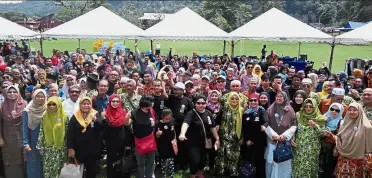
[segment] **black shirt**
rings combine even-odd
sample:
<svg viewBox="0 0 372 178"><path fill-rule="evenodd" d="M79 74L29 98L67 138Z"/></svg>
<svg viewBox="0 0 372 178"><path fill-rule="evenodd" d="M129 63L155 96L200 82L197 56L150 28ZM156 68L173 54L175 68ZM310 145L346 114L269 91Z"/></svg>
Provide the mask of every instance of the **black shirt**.
<svg viewBox="0 0 372 178"><path fill-rule="evenodd" d="M153 118L150 111L146 113L140 108L137 108L137 109L131 112L131 118L133 122L132 121L134 136L137 138L143 138L149 135L153 132L155 124L155 118Z"/></svg>
<svg viewBox="0 0 372 178"><path fill-rule="evenodd" d="M156 119L156 120L160 120L162 110L163 110L165 106L165 102L163 97L161 96L152 95L154 96L154 102L153 109L155 110L157 118Z"/></svg>
<svg viewBox="0 0 372 178"><path fill-rule="evenodd" d="M208 110L206 110L202 113L199 112L195 110L196 111L192 110L187 113L187 114L185 118L184 123L187 123L189 126L186 136L189 145L192 146L200 146L204 147L205 145L205 135L203 127L204 123L205 131L208 138L211 134L210 129L214 127L215 127L215 122L213 118L213 114ZM202 124L201 119L203 122Z"/></svg>
<svg viewBox="0 0 372 178"><path fill-rule="evenodd" d="M175 135L174 120L173 120L168 123L164 123L160 121L158 123L155 130L157 133L158 129L162 131L163 132L161 136L158 138L157 139L157 144L160 158L174 158L175 156L175 155L172 144L172 140L175 139Z"/></svg>
<svg viewBox="0 0 372 178"><path fill-rule="evenodd" d="M242 119L242 134L244 142L245 143L249 140L253 142L254 144L259 145L265 145L266 141L266 133L261 131L261 127L266 121L264 120L266 113L264 108L263 107L259 107L257 111L248 112L244 112Z"/></svg>
<svg viewBox="0 0 372 178"><path fill-rule="evenodd" d="M174 95L169 95L168 99L165 103L166 106L172 111L174 119L175 119L175 126L181 126L187 113L194 108L192 101L187 97L185 97L179 98Z"/></svg>

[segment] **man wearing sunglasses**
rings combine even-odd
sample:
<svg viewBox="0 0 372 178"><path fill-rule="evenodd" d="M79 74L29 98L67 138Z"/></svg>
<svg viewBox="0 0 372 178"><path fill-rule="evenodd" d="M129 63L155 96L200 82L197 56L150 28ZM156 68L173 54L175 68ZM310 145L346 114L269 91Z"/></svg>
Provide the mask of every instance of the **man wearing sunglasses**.
<svg viewBox="0 0 372 178"><path fill-rule="evenodd" d="M368 119L372 124L372 88L366 88L365 90L364 88L361 98L361 103L363 107L363 109Z"/></svg>
<svg viewBox="0 0 372 178"><path fill-rule="evenodd" d="M240 78L240 79L242 86L242 90L241 88L242 92L249 90L248 89L248 82L250 78L255 78L258 82L259 80L259 79L257 75L253 73L253 70L254 64L250 62L247 62L245 68L245 73L242 74Z"/></svg>
<svg viewBox="0 0 372 178"><path fill-rule="evenodd" d="M345 95L345 90L342 88L334 88L332 92L331 97L330 99L325 99L320 102L319 107L320 112L324 115L328 110L331 104L337 102L335 103L339 103L343 105L344 109L343 117L345 116L347 109L347 104L346 106L343 102Z"/></svg>
<svg viewBox="0 0 372 178"><path fill-rule="evenodd" d="M321 100L320 96L316 93L312 91L313 87L312 89L312 80L308 78L304 78L302 81L302 88L306 93L309 98L311 98L315 99L318 105L320 104Z"/></svg>
<svg viewBox="0 0 372 178"><path fill-rule="evenodd" d="M69 98L62 102L62 105L65 112L68 116L69 120L73 115L79 108L79 99L80 93L81 91L80 86L76 85L71 85L68 90Z"/></svg>

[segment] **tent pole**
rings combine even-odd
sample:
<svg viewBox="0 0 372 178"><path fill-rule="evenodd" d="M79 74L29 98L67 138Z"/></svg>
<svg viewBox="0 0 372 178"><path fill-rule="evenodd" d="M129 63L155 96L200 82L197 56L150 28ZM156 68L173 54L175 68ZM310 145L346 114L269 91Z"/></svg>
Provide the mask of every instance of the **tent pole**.
<svg viewBox="0 0 372 178"><path fill-rule="evenodd" d="M80 39L78 39L78 46L79 50L81 50Z"/></svg>
<svg viewBox="0 0 372 178"><path fill-rule="evenodd" d="M123 45L125 45L125 41L126 41L124 38Z"/></svg>
<svg viewBox="0 0 372 178"><path fill-rule="evenodd" d="M298 52L298 56L297 57L299 58L301 54L301 42L299 42Z"/></svg>
<svg viewBox="0 0 372 178"><path fill-rule="evenodd" d="M331 45L331 51L329 65L329 70L332 71L332 65L334 54L335 42L335 38L334 38Z"/></svg>
<svg viewBox="0 0 372 178"><path fill-rule="evenodd" d="M43 52L43 43L42 36L39 40L40 48L41 53L44 55Z"/></svg>
<svg viewBox="0 0 372 178"><path fill-rule="evenodd" d="M232 40L231 43L231 57L233 60L234 56L234 46L235 48L234 40Z"/></svg>
<svg viewBox="0 0 372 178"><path fill-rule="evenodd" d="M135 49L135 53L137 51L138 39L135 39L134 43L135 43L134 45Z"/></svg>
<svg viewBox="0 0 372 178"><path fill-rule="evenodd" d="M223 54L225 54L226 50L226 40L224 40L223 43Z"/></svg>
<svg viewBox="0 0 372 178"><path fill-rule="evenodd" d="M151 53L153 53L153 40L150 40L150 45Z"/></svg>

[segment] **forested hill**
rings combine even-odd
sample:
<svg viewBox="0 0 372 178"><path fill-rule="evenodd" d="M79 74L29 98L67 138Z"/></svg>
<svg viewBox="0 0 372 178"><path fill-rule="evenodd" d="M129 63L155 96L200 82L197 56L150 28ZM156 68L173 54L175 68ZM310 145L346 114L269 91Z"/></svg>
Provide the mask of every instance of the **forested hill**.
<svg viewBox="0 0 372 178"><path fill-rule="evenodd" d="M16 21L25 17L41 17L52 13L57 14L56 18L60 20L68 21L98 6L103 5L133 23L140 25L137 19L147 12L164 13L174 13L186 6L190 8L221 28L229 32L237 28L257 16L265 12L273 7L275 7L285 12L306 23L321 23L327 26L339 26L350 20L365 22L372 21L372 1L362 0L346 0L342 1L326 0L266 0L234 1L218 1L214 0L196 1L183 1L179 0L167 1L120 1L98 0L74 1L31 1L29 0L24 2L15 4L0 4L0 15L11 20Z"/></svg>

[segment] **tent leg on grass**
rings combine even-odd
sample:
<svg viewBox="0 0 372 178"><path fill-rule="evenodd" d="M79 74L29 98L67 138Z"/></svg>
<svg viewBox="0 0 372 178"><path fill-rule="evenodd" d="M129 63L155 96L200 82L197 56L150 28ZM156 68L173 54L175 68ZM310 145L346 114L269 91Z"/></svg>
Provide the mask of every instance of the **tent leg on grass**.
<svg viewBox="0 0 372 178"><path fill-rule="evenodd" d="M226 52L226 40L224 40L223 43L223 54L227 53Z"/></svg>
<svg viewBox="0 0 372 178"><path fill-rule="evenodd" d="M78 39L78 47L81 51L81 46L80 39Z"/></svg>
<svg viewBox="0 0 372 178"><path fill-rule="evenodd" d="M150 45L151 53L153 53L153 40L150 40Z"/></svg>
<svg viewBox="0 0 372 178"><path fill-rule="evenodd" d="M43 39L42 36L39 40L40 48L41 53L44 54L43 51Z"/></svg>
<svg viewBox="0 0 372 178"><path fill-rule="evenodd" d="M231 42L231 57L233 60L234 56L234 52L235 44L233 39Z"/></svg>
<svg viewBox="0 0 372 178"><path fill-rule="evenodd" d="M298 53L298 57L297 55L298 59L299 59L301 55L301 42L299 42Z"/></svg>
<svg viewBox="0 0 372 178"><path fill-rule="evenodd" d="M329 70L332 71L332 65L334 53L335 44L335 40L334 38L331 44L331 51L329 65Z"/></svg>

